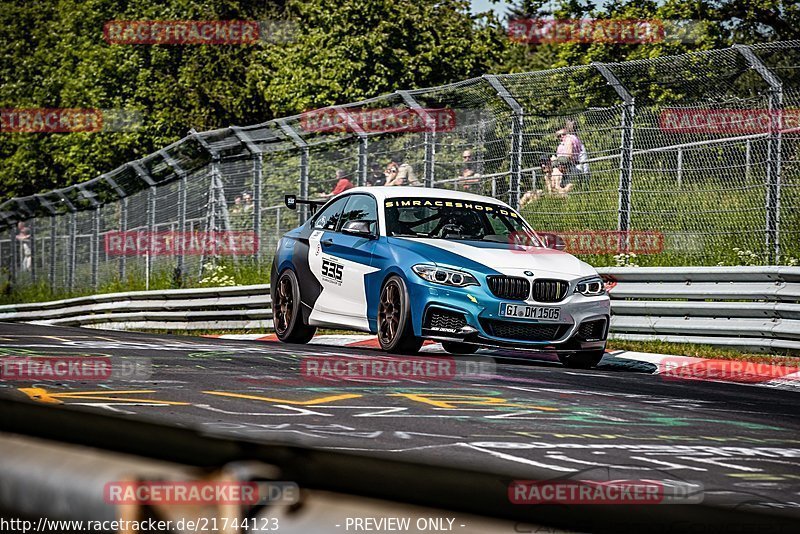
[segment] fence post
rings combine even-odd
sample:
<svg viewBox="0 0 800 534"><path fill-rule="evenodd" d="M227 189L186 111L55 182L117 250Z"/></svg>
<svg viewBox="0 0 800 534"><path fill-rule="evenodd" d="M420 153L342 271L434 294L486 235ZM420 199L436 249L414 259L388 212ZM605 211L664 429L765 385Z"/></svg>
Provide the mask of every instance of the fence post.
<svg viewBox="0 0 800 534"><path fill-rule="evenodd" d="M47 264L47 271L48 285L51 292L54 290L55 268L55 216L57 212L54 206L42 195L34 195L41 205L45 207L50 214L49 234L50 252ZM45 271L45 262L43 257L42 260L42 270ZM44 250L44 237L42 237L42 250Z"/></svg>
<svg viewBox="0 0 800 534"><path fill-rule="evenodd" d="M56 258L57 250L56 237L56 217L54 212L50 217L50 226L49 230L50 246L50 252L48 270L49 284L51 292L55 292L56 272Z"/></svg>
<svg viewBox="0 0 800 534"><path fill-rule="evenodd" d="M208 195L206 222L206 232L215 232L219 226L217 219L217 209L219 209L222 220L222 227L225 231L230 229L230 224L224 190L224 185L222 181L220 167L220 155L196 130L191 129L188 134L199 143L208 153L211 157L211 171ZM201 257L200 266L200 276L202 276L206 260L205 251ZM214 254L216 258L217 253L215 248Z"/></svg>
<svg viewBox="0 0 800 534"><path fill-rule="evenodd" d="M147 212L148 240L153 234L155 225L156 189L156 183L139 161L135 161L128 164L136 172L137 176L145 182L149 186L148 191ZM149 289L149 281L152 264L152 255L148 249L145 256L146 288Z"/></svg>
<svg viewBox="0 0 800 534"><path fill-rule="evenodd" d="M186 226L187 200L187 182L186 184L187 173L173 157L165 149L161 149L158 153L170 167L179 178L178 187L178 223L180 239L178 242L181 243L177 257L177 263L176 268L181 279L184 272L184 252L186 240L184 235Z"/></svg>
<svg viewBox="0 0 800 534"><path fill-rule="evenodd" d="M300 198L305 199L309 197L309 148L307 144L299 134L283 119L279 119L277 123L282 131L288 136L301 151L300 156L300 161L299 194ZM301 203L299 211L299 220L300 224L304 224L308 217L308 206Z"/></svg>
<svg viewBox="0 0 800 534"><path fill-rule="evenodd" d="M368 137L365 135L360 135L359 138L358 165L358 177L357 186L365 186L367 183L367 178L369 170L368 165Z"/></svg>
<svg viewBox="0 0 800 534"><path fill-rule="evenodd" d="M36 244L37 230L36 218L32 218L29 220L30 224L29 228L30 230L30 255L31 261L30 268L31 280L34 285L37 281L37 268L38 248Z"/></svg>
<svg viewBox="0 0 800 534"><path fill-rule="evenodd" d="M425 155L424 156L424 186L431 189L434 185L435 175L435 154L436 132L436 121L416 100L408 91L397 91L407 106L413 110L425 121L426 127L424 138Z"/></svg>
<svg viewBox="0 0 800 534"><path fill-rule="evenodd" d="M677 184L680 189L682 185L683 165L683 148L678 148L677 153Z"/></svg>
<svg viewBox="0 0 800 534"><path fill-rule="evenodd" d="M69 260L67 277L68 281L68 288L70 292L74 290L75 280L75 274L77 255L77 218L76 211L72 210L70 213L69 221L68 256Z"/></svg>
<svg viewBox="0 0 800 534"><path fill-rule="evenodd" d="M633 151L633 129L635 109L635 99L623 85L614 73L609 69L607 64L599 63L592 63L624 102L621 119L620 173L619 184L618 211L618 230L625 233L631 229L631 195ZM628 240L623 240L623 249Z"/></svg>
<svg viewBox="0 0 800 534"><path fill-rule="evenodd" d="M783 83L753 52L750 47L742 45L735 45L735 47L748 63L770 87L769 94L769 131L766 174L766 182L767 190L765 207L766 215L765 242L769 264L777 264L780 260L780 206L781 184L782 132Z"/></svg>
<svg viewBox="0 0 800 534"><path fill-rule="evenodd" d="M18 244L16 238L17 234L15 225L8 226L8 232L10 248L10 254L9 277L13 285L16 281L16 276L19 258L18 249Z"/></svg>
<svg viewBox="0 0 800 534"><path fill-rule="evenodd" d="M253 160L253 222L255 241L257 247L256 257L260 258L262 253L261 240L262 240L261 219L261 206L263 171L263 151L250 137L247 132L238 127L232 126L230 128L239 140L247 149L250 153Z"/></svg>
<svg viewBox="0 0 800 534"><path fill-rule="evenodd" d="M56 190L55 192L59 197L69 211L67 246L68 247L66 256L67 262L67 286L69 291L72 291L74 287L74 277L76 258L76 223L76 208L62 190Z"/></svg>
<svg viewBox="0 0 800 534"><path fill-rule="evenodd" d="M123 220L126 216L125 213L127 206L127 194L108 173L100 176L109 186L111 186L119 197L116 204L120 210L118 222L120 232L125 232L126 229L123 225ZM124 250L119 255L119 264L118 269L120 282L124 279L125 273L125 257ZM105 262L108 262L108 254L106 250Z"/></svg>
<svg viewBox="0 0 800 534"><path fill-rule="evenodd" d="M100 239L101 239L100 230L100 216L102 207L98 205L94 209L92 214L93 230L94 235L90 244L91 266L91 272L92 288L97 291L98 287L98 279Z"/></svg>
<svg viewBox="0 0 800 534"><path fill-rule="evenodd" d="M128 196L121 198L120 213L120 218L119 222L120 226L120 231L124 233L127 232L127 222L128 200ZM119 258L119 278L120 282L124 282L126 275L126 255L123 251Z"/></svg>
<svg viewBox="0 0 800 534"><path fill-rule="evenodd" d="M521 179L522 175L522 163L524 116L524 109L510 92L505 87L497 76L493 75L485 75L484 77L490 85L494 88L498 95L512 111L511 128L510 176L508 196L509 196L508 202L510 206L516 209L519 204Z"/></svg>
<svg viewBox="0 0 800 534"><path fill-rule="evenodd" d="M751 163L752 155L751 157L752 145L751 140L747 138L745 149L745 177L748 181L751 176Z"/></svg>

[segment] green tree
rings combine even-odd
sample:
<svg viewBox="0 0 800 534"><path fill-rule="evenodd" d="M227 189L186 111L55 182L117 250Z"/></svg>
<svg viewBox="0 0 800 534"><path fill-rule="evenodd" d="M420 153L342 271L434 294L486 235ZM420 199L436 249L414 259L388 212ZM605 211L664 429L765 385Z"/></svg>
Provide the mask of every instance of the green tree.
<svg viewBox="0 0 800 534"><path fill-rule="evenodd" d="M655 19L667 22L667 34L664 40L644 44L572 43L531 45L524 43L516 43L508 47L501 62L496 65L497 70L504 72L520 72L596 62L608 62L657 57L693 51L727 47L736 44L750 44L768 41L800 39L800 3L784 0L612 0L605 1L561 0L554 2L547 0L518 0L508 18L605 19Z"/></svg>
<svg viewBox="0 0 800 534"><path fill-rule="evenodd" d="M499 61L504 37L496 21L479 24L469 13L466 0L213 0L40 0L30 3L1 0L0 9L0 108L87 108L137 110L143 117L141 128L127 132L48 134L0 133L0 198L26 195L90 179L179 139L192 127L199 130L255 123L321 106L353 100L399 89L442 84L485 73L490 65ZM296 29L289 42L263 42L250 46L111 45L103 39L103 25L109 20L257 20L290 19Z"/></svg>

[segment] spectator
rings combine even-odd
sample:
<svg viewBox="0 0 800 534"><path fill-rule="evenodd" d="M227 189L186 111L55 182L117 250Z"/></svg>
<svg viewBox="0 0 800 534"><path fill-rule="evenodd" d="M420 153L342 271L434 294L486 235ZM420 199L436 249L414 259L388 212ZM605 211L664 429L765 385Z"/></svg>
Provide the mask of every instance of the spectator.
<svg viewBox="0 0 800 534"><path fill-rule="evenodd" d="M253 199L251 193L245 192L242 196L242 210L248 217L252 218L252 214L254 209Z"/></svg>
<svg viewBox="0 0 800 534"><path fill-rule="evenodd" d="M574 184L570 183L570 172L573 168L572 161L563 156L553 158L553 164L551 168L550 179L550 187L547 192L562 197L566 197L569 192L573 189Z"/></svg>
<svg viewBox="0 0 800 534"><path fill-rule="evenodd" d="M381 186L385 184L386 178L383 170L381 170L380 166L374 163L371 167L370 174L367 178L367 186Z"/></svg>
<svg viewBox="0 0 800 534"><path fill-rule="evenodd" d="M537 180L534 180L533 189L529 190L520 198L520 210L528 204L541 198L543 192L542 189L537 189ZM552 165L549 157L542 157L540 160L540 167L542 171L544 181L549 193L551 185L550 183L551 177Z"/></svg>
<svg viewBox="0 0 800 534"><path fill-rule="evenodd" d="M390 163L385 172L386 178L385 186L416 186L420 185L416 177L413 167L407 163L398 164L397 161L404 158L397 158Z"/></svg>
<svg viewBox="0 0 800 534"><path fill-rule="evenodd" d="M480 183L480 176L476 173L472 150L468 149L462 153L462 166L459 178L461 178L458 183L465 191L474 191Z"/></svg>
<svg viewBox="0 0 800 534"><path fill-rule="evenodd" d="M409 163L403 163L399 166L397 178L401 183L400 185L416 186L420 185L413 168Z"/></svg>
<svg viewBox="0 0 800 534"><path fill-rule="evenodd" d="M247 215L245 213L241 195L237 195L234 200L234 204L230 209L228 213L229 222L233 230L244 230L247 226Z"/></svg>
<svg viewBox="0 0 800 534"><path fill-rule="evenodd" d="M559 142L556 151L556 157L563 158L574 164L577 160L579 147L578 146L579 142L574 134L568 133L566 129L561 129L556 132L556 137Z"/></svg>
<svg viewBox="0 0 800 534"><path fill-rule="evenodd" d="M20 249L20 269L23 273L31 271L32 265L31 233L24 221L19 221L17 227L16 241L18 241Z"/></svg>
<svg viewBox="0 0 800 534"><path fill-rule="evenodd" d="M352 182L345 174L343 170L337 169L335 174L335 178L336 182L333 189L330 193L321 195L323 198L327 198L335 196L356 186Z"/></svg>
<svg viewBox="0 0 800 534"><path fill-rule="evenodd" d="M572 162L574 166L574 171L578 176L582 182L588 184L590 174L588 161L589 157L588 152L583 142L577 135L577 122L571 119L566 120L564 130L569 138L574 148Z"/></svg>
<svg viewBox="0 0 800 534"><path fill-rule="evenodd" d="M384 171L384 175L385 179L384 182L386 186L390 186L403 185L399 183L397 178L399 170L399 165L393 161L389 163Z"/></svg>

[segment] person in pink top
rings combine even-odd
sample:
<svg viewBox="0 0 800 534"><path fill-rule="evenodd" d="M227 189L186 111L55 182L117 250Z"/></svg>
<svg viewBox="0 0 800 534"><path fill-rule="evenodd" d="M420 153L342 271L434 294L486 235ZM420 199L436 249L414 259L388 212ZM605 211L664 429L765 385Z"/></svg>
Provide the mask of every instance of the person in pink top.
<svg viewBox="0 0 800 534"><path fill-rule="evenodd" d="M556 150L556 156L568 158L571 162L576 162L582 146L580 139L573 133L568 132L566 129L562 129L555 133L559 141L559 144Z"/></svg>

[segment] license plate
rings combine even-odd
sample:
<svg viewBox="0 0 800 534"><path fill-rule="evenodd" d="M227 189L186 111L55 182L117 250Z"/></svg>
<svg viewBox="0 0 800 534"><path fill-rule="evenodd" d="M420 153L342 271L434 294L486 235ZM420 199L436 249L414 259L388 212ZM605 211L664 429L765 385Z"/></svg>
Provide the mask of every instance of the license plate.
<svg viewBox="0 0 800 534"><path fill-rule="evenodd" d="M544 321L558 321L560 317L560 308L522 305L506 303L500 305L499 315L505 317L512 317Z"/></svg>

